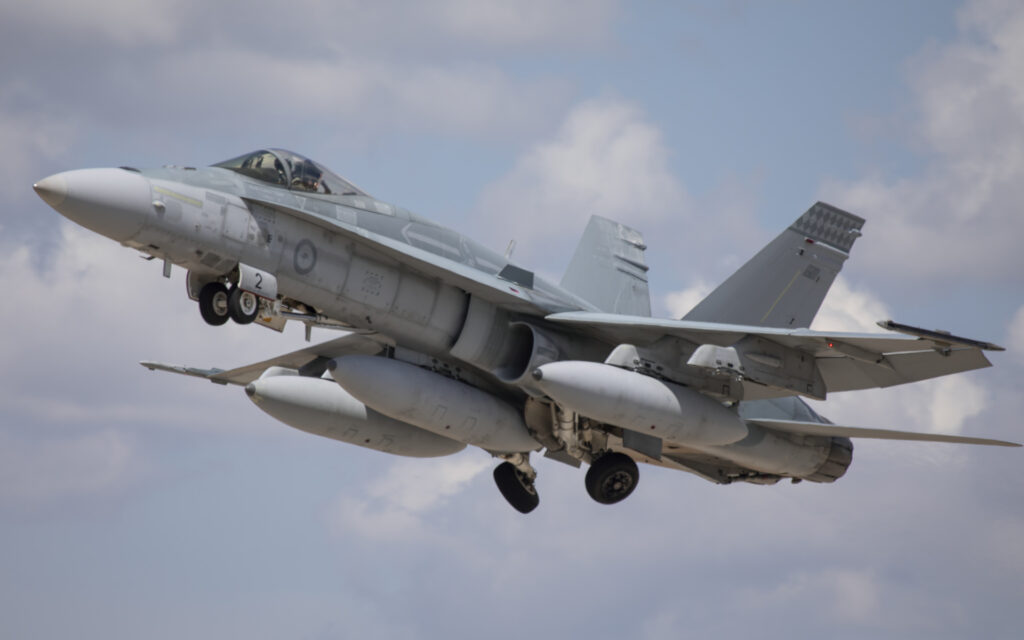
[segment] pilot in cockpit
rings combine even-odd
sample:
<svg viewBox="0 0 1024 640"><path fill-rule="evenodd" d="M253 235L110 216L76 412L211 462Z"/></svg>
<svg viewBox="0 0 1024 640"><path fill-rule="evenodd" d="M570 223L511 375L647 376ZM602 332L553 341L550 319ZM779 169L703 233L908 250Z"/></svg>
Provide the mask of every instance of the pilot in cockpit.
<svg viewBox="0 0 1024 640"><path fill-rule="evenodd" d="M298 154L280 149L264 149L213 165L232 170L254 179L298 191L328 195L366 195L352 184L320 165Z"/></svg>
<svg viewBox="0 0 1024 640"><path fill-rule="evenodd" d="M328 189L321 185L322 172L310 160L298 160L293 163L291 188L293 189L317 193L329 193Z"/></svg>

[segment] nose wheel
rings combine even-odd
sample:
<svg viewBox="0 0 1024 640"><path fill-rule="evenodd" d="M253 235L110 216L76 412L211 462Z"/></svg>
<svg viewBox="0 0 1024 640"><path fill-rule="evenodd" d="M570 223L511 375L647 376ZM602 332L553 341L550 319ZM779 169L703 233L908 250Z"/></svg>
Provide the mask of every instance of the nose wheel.
<svg viewBox="0 0 1024 640"><path fill-rule="evenodd" d="M259 300L256 295L233 286L230 290L222 283L217 281L204 284L199 293L198 300L201 317L209 324L215 326L224 325L230 318L239 324L250 324L257 318L259 311Z"/></svg>
<svg viewBox="0 0 1024 640"><path fill-rule="evenodd" d="M617 452L605 453L594 461L586 474L585 483L587 491L594 500L602 504L613 504L619 502L629 496L637 485L639 473L636 463L627 455Z"/></svg>
<svg viewBox="0 0 1024 640"><path fill-rule="evenodd" d="M209 282L201 288L198 298L198 302L201 316L209 325L220 326L227 322L229 318L229 294L227 289L221 282Z"/></svg>
<svg viewBox="0 0 1024 640"><path fill-rule="evenodd" d="M228 298L228 308L229 314L234 321L239 324L248 324L253 322L257 317L259 310L259 301L255 294L241 289L237 287L233 287L230 292Z"/></svg>

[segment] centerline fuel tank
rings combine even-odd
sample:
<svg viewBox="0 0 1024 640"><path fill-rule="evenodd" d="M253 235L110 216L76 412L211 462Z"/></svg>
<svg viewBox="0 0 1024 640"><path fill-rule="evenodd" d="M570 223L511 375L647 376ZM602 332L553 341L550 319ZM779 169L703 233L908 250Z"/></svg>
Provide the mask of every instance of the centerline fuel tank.
<svg viewBox="0 0 1024 640"><path fill-rule="evenodd" d="M465 383L407 363L385 357L350 355L335 359L327 367L337 383L354 397L380 413L438 434L497 453L523 452L539 448L539 443L531 437L520 412L499 398Z"/></svg>
<svg viewBox="0 0 1024 640"><path fill-rule="evenodd" d="M298 376L295 371L274 367L245 388L246 393L259 408L276 419L302 431L393 454L412 457L437 457L453 454L465 448L465 444L386 416L368 407L329 379Z"/></svg>

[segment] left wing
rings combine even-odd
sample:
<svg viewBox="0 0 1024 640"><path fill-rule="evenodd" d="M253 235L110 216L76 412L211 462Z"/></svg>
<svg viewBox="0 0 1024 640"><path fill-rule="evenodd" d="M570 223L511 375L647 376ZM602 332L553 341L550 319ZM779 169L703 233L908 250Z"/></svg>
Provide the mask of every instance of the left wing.
<svg viewBox="0 0 1024 640"><path fill-rule="evenodd" d="M206 369L146 361L139 363L150 370L158 370L207 379L218 384L233 384L243 386L259 378L262 373L270 367L277 366L299 370L301 375L320 376L326 369L326 365L331 359L345 355L375 355L384 349L387 343L384 339L372 334L350 333L341 337L325 342L259 362L228 370L214 368Z"/></svg>
<svg viewBox="0 0 1024 640"><path fill-rule="evenodd" d="M990 343L889 322L881 325L907 335L831 332L663 319L582 312L549 314L546 319L616 343L649 346L667 337L685 343L691 349L707 345L728 348L739 347L741 362L746 362L751 370L773 371L784 377L791 360L812 359L828 392L833 392L892 386L990 366L982 350L1002 351L1002 347Z"/></svg>

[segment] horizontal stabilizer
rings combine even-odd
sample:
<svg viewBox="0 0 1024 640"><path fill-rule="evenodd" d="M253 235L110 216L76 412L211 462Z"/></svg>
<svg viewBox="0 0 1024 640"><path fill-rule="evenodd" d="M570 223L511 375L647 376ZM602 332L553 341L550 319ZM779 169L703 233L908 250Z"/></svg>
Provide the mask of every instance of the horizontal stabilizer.
<svg viewBox="0 0 1024 640"><path fill-rule="evenodd" d="M1021 444L999 440L929 433L911 432L869 428L854 427L810 422L764 419L746 420L770 430L805 435L892 440L936 442L1014 447L1021 447Z"/></svg>

